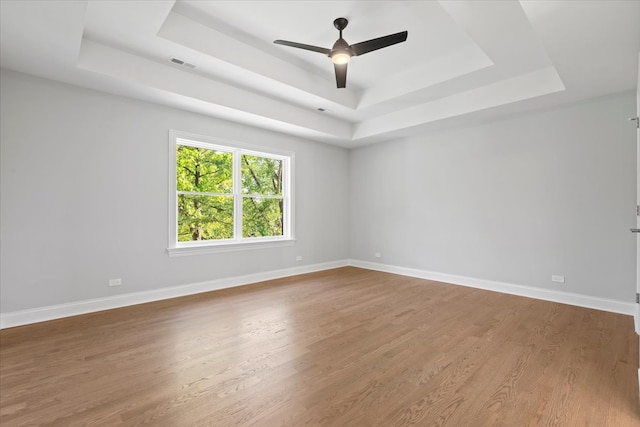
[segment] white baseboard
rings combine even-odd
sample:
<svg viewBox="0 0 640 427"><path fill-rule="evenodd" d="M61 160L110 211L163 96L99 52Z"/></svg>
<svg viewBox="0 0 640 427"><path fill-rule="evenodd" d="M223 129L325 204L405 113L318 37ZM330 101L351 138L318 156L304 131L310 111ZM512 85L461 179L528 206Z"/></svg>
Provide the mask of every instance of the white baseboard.
<svg viewBox="0 0 640 427"><path fill-rule="evenodd" d="M349 265L356 267L453 284L556 302L634 316L636 321L636 331L640 332L640 317L637 312L637 305L633 303L590 296L531 287L442 273L356 260L341 260L336 261L220 279L176 286L147 291L124 294L113 296L0 314L0 329L18 326L139 304L245 285L291 276L342 267Z"/></svg>
<svg viewBox="0 0 640 427"><path fill-rule="evenodd" d="M336 261L239 276L176 286L147 291L130 293L63 304L5 313L0 314L0 329L8 328L94 312L167 299L256 283L264 281L347 266L348 260Z"/></svg>
<svg viewBox="0 0 640 427"><path fill-rule="evenodd" d="M584 295L519 285L469 277L402 267L357 260L349 260L349 265L362 268L447 283L488 290L560 303L628 315L636 316L636 303L627 302Z"/></svg>

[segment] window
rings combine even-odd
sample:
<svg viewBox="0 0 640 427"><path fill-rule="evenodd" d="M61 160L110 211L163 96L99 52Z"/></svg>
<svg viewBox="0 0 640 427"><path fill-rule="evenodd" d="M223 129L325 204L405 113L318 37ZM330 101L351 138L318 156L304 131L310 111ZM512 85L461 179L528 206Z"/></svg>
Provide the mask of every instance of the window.
<svg viewBox="0 0 640 427"><path fill-rule="evenodd" d="M292 226L291 175L293 154L289 153L258 151L243 145L234 144L205 137L170 131L170 164L169 255L178 255L239 249L258 246L291 244L293 240Z"/></svg>

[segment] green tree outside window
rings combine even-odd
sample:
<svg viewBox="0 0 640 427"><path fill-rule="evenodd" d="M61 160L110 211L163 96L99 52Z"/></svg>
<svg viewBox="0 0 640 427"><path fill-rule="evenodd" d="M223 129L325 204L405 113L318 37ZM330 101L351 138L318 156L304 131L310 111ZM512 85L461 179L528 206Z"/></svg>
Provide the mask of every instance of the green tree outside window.
<svg viewBox="0 0 640 427"><path fill-rule="evenodd" d="M177 242L213 241L238 238L235 234L241 234L242 238L280 237L285 235L285 204L284 183L285 163L284 159L242 153L238 150L221 150L176 144L177 225ZM236 178L239 188L234 192L234 156L239 156L239 166ZM235 225L234 219L240 223Z"/></svg>

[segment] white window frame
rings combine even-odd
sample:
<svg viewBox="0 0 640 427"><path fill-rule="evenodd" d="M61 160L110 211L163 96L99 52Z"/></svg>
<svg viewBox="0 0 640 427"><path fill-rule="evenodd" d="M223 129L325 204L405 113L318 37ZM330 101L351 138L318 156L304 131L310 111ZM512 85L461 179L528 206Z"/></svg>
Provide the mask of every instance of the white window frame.
<svg viewBox="0 0 640 427"><path fill-rule="evenodd" d="M169 130L169 174L168 245L167 249L169 256L178 256L286 246L295 245L294 230L293 192L294 152L262 148L242 143L178 131ZM177 234L178 207L176 151L178 145L184 145L233 153L233 184L234 210L234 239L212 240L190 242L179 242ZM243 199L247 197L262 197L259 194L242 194L240 182L241 167L240 160L242 155L249 155L277 159L283 161L283 203L284 207L282 236L258 237L246 238L242 236L242 219Z"/></svg>

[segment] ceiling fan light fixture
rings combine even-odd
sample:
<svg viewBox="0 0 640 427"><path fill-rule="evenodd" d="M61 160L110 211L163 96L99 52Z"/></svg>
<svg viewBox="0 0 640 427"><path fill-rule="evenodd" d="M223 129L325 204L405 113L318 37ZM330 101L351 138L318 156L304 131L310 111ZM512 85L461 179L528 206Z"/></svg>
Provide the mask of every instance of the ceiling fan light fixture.
<svg viewBox="0 0 640 427"><path fill-rule="evenodd" d="M348 52L344 51L339 51L332 54L331 59L333 63L338 65L347 64L350 60L351 55Z"/></svg>
<svg viewBox="0 0 640 427"><path fill-rule="evenodd" d="M352 56L358 56L399 43L406 41L408 33L407 31L400 32L350 45L343 38L343 30L348 26L348 20L343 17L334 19L334 26L339 32L339 37L336 41L331 49L284 40L274 40L274 43L315 52L325 55L331 58L334 66L337 88L346 88L346 83L347 67Z"/></svg>

